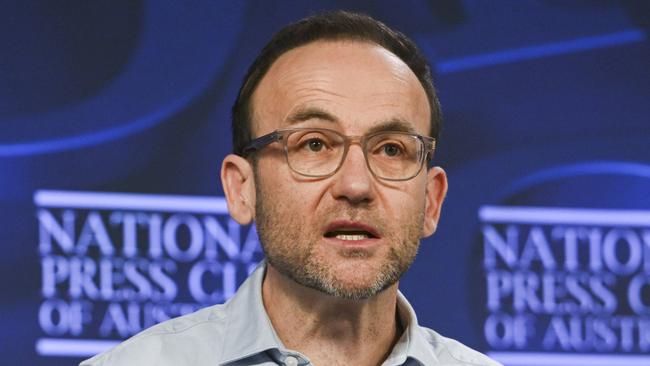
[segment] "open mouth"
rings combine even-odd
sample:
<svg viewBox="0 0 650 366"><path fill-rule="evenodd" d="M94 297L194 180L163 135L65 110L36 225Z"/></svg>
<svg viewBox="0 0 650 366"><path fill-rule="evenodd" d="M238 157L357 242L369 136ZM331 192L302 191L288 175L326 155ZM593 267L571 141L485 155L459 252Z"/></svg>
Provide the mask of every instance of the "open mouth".
<svg viewBox="0 0 650 366"><path fill-rule="evenodd" d="M326 227L324 237L327 238L333 238L345 241L359 241L371 239L378 239L380 236L375 228L369 225L363 223L344 220L337 220L332 222Z"/></svg>
<svg viewBox="0 0 650 366"><path fill-rule="evenodd" d="M367 231L359 230L350 231L346 230L335 230L326 232L324 236L327 238L335 238L341 240L354 241L363 240L371 238L376 238L376 236L371 233Z"/></svg>

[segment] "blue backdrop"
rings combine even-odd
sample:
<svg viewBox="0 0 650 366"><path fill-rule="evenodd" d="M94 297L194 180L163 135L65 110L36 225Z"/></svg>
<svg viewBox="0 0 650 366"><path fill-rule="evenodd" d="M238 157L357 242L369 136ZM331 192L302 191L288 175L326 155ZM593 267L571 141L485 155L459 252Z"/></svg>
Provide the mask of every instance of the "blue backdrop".
<svg viewBox="0 0 650 366"><path fill-rule="evenodd" d="M272 34L287 23L318 11L344 8L366 12L405 32L422 47L432 66L445 120L435 161L448 171L450 188L437 234L423 242L417 261L400 285L415 307L421 323L502 360L507 365L559 365L598 361L600 365L650 365L650 96L649 2L639 1L480 1L476 0L342 1L79 1L5 3L0 12L0 249L0 317L0 352L3 364L57 365L72 364L156 322L227 298L261 256L254 229L238 226L226 217L219 177L220 160L230 151L230 108L246 68Z"/></svg>

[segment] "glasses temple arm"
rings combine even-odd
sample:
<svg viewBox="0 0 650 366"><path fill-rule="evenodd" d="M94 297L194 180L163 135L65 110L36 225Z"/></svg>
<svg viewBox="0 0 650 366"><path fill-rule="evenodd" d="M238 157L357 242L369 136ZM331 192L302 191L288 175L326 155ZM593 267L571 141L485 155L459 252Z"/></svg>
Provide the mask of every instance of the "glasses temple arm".
<svg viewBox="0 0 650 366"><path fill-rule="evenodd" d="M243 153L245 154L262 149L264 147L276 141L280 140L282 135L276 131L268 134L260 137L252 141L244 148Z"/></svg>

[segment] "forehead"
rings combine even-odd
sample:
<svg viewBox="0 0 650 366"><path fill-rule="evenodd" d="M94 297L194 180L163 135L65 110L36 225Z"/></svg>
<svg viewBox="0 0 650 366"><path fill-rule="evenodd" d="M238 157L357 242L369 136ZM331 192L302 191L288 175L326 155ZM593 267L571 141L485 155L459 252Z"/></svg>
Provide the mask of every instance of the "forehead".
<svg viewBox="0 0 650 366"><path fill-rule="evenodd" d="M348 134L362 134L375 124L393 120L407 121L417 133L427 135L429 131L430 111L427 96L417 77L405 63L394 54L380 46L365 42L344 40L340 41L317 41L291 50L279 57L263 78L252 96L253 134L258 136L297 122L291 116L301 111L312 110L324 111L332 117L331 122Z"/></svg>

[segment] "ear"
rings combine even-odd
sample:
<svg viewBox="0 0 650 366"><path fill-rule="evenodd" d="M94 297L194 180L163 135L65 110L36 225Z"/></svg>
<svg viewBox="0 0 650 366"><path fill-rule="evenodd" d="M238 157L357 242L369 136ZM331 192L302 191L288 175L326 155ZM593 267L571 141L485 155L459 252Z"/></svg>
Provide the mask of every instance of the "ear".
<svg viewBox="0 0 650 366"><path fill-rule="evenodd" d="M255 186L253 168L247 160L237 155L229 154L223 161L221 169L221 180L227 202L228 209L231 216L234 220L243 225L249 224L255 218Z"/></svg>
<svg viewBox="0 0 650 366"><path fill-rule="evenodd" d="M427 173L427 179L425 195L426 195L424 222L422 234L422 237L427 237L431 235L436 231L441 212L441 207L447 192L447 179L445 171L439 167L432 167Z"/></svg>

